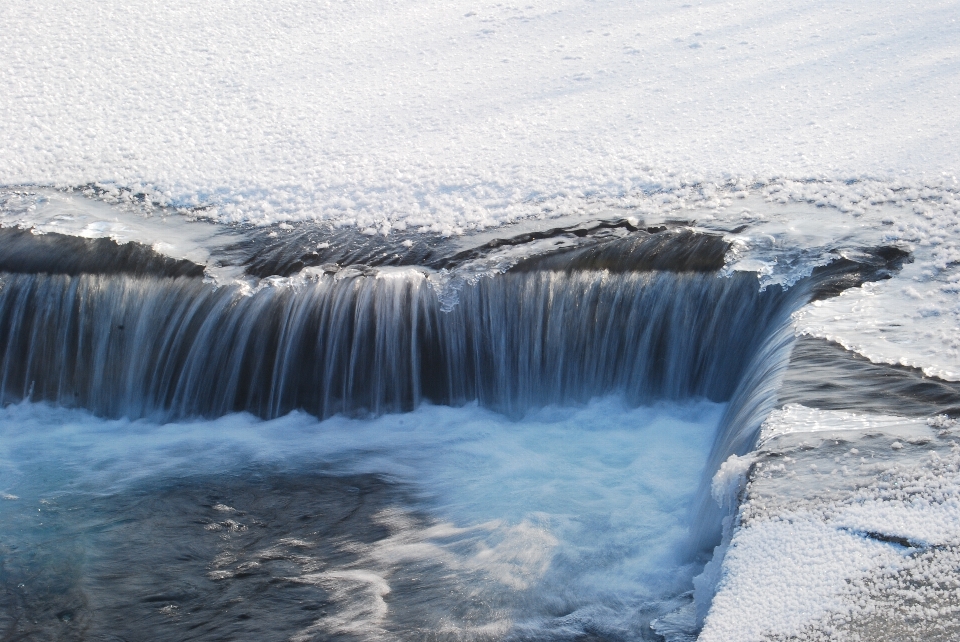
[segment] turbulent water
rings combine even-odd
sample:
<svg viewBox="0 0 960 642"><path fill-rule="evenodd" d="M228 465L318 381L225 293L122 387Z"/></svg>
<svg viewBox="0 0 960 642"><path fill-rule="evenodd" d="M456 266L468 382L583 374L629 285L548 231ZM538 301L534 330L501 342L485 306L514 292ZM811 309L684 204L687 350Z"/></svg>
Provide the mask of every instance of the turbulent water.
<svg viewBox="0 0 960 642"><path fill-rule="evenodd" d="M423 406L416 411L368 420L333 418L320 423L300 413L265 422L240 414L209 421L167 424L98 419L82 411L65 411L37 403L7 407L0 428L7 449L3 462L3 486L19 499L3 501L5 628L8 635L97 639L110 633L130 639L233 639L242 631L259 639L437 639L579 639L588 634L604 639L644 639L649 619L672 604L669 598L684 592L698 568L685 557L687 511L723 406L706 402L628 408L614 396L575 409L553 406L528 414L521 422L475 407Z"/></svg>
<svg viewBox="0 0 960 642"><path fill-rule="evenodd" d="M726 455L749 451L760 423L772 407L794 343L789 315L807 301L883 275L904 257L882 249L819 270L791 288L761 286L755 274L719 275L727 245L720 237L682 229L616 223L494 241L467 251L445 249L441 242L383 248L342 238L341 252L304 254L298 247L318 241L305 231L294 246L255 240L224 250L247 274L239 281L205 278L203 267L135 245L3 231L0 285L0 460L1 632L15 639L391 639L636 640L657 638L651 621L689 605L693 583L719 536L721 515L709 498L709 479ZM695 632L695 620L658 628L680 636Z"/></svg>

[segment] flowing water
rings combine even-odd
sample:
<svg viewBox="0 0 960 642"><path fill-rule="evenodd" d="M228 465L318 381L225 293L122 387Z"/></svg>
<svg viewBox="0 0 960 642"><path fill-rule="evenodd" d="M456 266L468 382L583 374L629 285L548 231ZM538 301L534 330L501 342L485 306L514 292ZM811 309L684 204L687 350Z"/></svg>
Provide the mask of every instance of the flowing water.
<svg viewBox="0 0 960 642"><path fill-rule="evenodd" d="M721 515L709 499L709 478L726 455L748 451L775 399L793 344L789 315L807 301L870 277L863 265L835 265L790 288L760 286L755 274L719 275L726 246L718 237L676 229L614 224L588 230L556 231L522 241L554 243L553 251L504 261L506 241L456 253L415 246L361 249L381 260L358 264L253 241L231 247L234 265L247 264L247 280L216 280L183 259L164 259L135 244L114 246L50 235L42 248L21 232L4 232L0 297L0 492L0 635L10 639L143 640L228 639L285 640L656 640L650 621L690 603L693 582L719 539ZM501 266L481 274L477 264Z"/></svg>

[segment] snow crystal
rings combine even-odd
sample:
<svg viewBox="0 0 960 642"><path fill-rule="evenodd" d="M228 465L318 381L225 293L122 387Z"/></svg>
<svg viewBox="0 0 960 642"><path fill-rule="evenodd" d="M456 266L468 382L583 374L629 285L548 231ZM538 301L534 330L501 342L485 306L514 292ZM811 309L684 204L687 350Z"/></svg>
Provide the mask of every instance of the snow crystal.
<svg viewBox="0 0 960 642"><path fill-rule="evenodd" d="M917 8L897 2L765 2L676 4L612 1L517 5L473 2L316 3L303 0L267 4L245 0L224 5L188 0L172 6L141 0L30 2L12 1L0 13L0 184L90 185L118 202L138 194L151 201L197 210L220 221L273 222L308 219L341 220L378 233L401 227L453 233L533 215L574 213L594 201L665 189L654 198L676 206L688 198L679 188L695 184L704 201L720 204L775 178L909 180L916 198L945 180L955 189L960 149L946 132L957 131L960 70L953 62L960 39L960 9L950 3ZM818 196L817 203L854 212L863 207L856 187ZM792 198L790 185L777 198Z"/></svg>
<svg viewBox="0 0 960 642"><path fill-rule="evenodd" d="M727 548L718 588L700 640L800 640L955 639L957 629L956 587L960 586L956 561L960 552L960 443L948 435L935 435L927 421L788 406L769 417L739 515L740 523ZM891 437L900 449L890 451Z"/></svg>

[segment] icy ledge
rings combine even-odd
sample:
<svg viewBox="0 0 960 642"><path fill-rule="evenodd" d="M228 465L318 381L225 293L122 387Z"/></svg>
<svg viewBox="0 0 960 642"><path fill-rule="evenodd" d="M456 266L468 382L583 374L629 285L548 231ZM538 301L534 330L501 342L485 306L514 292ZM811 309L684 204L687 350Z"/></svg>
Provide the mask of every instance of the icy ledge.
<svg viewBox="0 0 960 642"><path fill-rule="evenodd" d="M700 638L701 642L790 640L957 640L960 635L960 430L956 421L943 416L918 419L817 410L791 404L772 414L765 423L760 446L743 467L744 457L730 462L717 475L717 490L737 489L742 478L747 482L713 601Z"/></svg>
<svg viewBox="0 0 960 642"><path fill-rule="evenodd" d="M895 246L911 253L913 261L891 280L847 291L844 295L804 308L796 318L798 333L833 341L876 362L911 366L944 380L960 380L960 185L952 175L928 182L868 179L849 181L769 179L765 181L667 182L649 190L603 198L576 198L566 208L530 203L531 211L466 227L438 224L405 227L433 234L461 234L467 229L487 231L460 236L464 247L526 231L590 221L623 219L648 225L684 220L700 231L720 233L733 245L724 270L758 272L764 285L792 285L817 267L844 257L854 258L863 247ZM0 226L32 229L36 233L54 232L91 238L110 237L119 243L135 241L171 257L205 265L206 273L222 283L243 276L225 262L213 260L241 241L250 228L212 223L225 222L214 209L166 207L136 193L109 186L63 191L47 189L0 190ZM271 228L279 243L303 230L276 217L246 221ZM388 234L399 229L386 225L362 229L364 234Z"/></svg>

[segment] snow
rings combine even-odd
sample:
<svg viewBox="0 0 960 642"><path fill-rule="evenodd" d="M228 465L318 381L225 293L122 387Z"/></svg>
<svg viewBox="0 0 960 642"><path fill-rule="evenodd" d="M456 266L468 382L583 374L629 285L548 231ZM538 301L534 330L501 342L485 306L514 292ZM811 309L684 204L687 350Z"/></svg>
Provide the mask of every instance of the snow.
<svg viewBox="0 0 960 642"><path fill-rule="evenodd" d="M954 422L939 416L928 420L817 410L793 404L771 414L766 423L739 515L739 525L728 545L717 592L700 639L706 642L715 640L834 639L956 639L957 554L960 546L960 453Z"/></svg>
<svg viewBox="0 0 960 642"><path fill-rule="evenodd" d="M518 5L473 0L408 2L179 2L175 7L146 0L54 3L13 0L0 7L0 184L81 186L92 183L139 192L158 202L185 207L204 205L215 220L268 223L304 219L337 220L377 231L408 227L457 232L533 215L579 211L592 203L658 189L668 191L699 183L710 193L735 193L759 181L876 179L955 189L960 153L954 136L960 115L960 8L953 2L927 2L921 7L894 2L681 2L569 1Z"/></svg>
<svg viewBox="0 0 960 642"><path fill-rule="evenodd" d="M739 531L723 565L729 580L714 599L713 606L700 640L704 642L735 640L746 642L771 638L775 635L786 637L799 635L807 625L838 609L838 597L844 592L848 579L882 564L892 564L899 558L889 547L821 524L814 520L764 521L752 529Z"/></svg>
<svg viewBox="0 0 960 642"><path fill-rule="evenodd" d="M799 333L831 340L876 362L895 364L922 369L925 375L951 381L960 381L960 300L957 296L960 291L960 272L952 268L944 278L935 278L928 272L930 264L918 262L907 266L895 280L864 284L861 288L848 290L834 300L813 303L796 316ZM907 340L903 328L908 328L911 335Z"/></svg>

